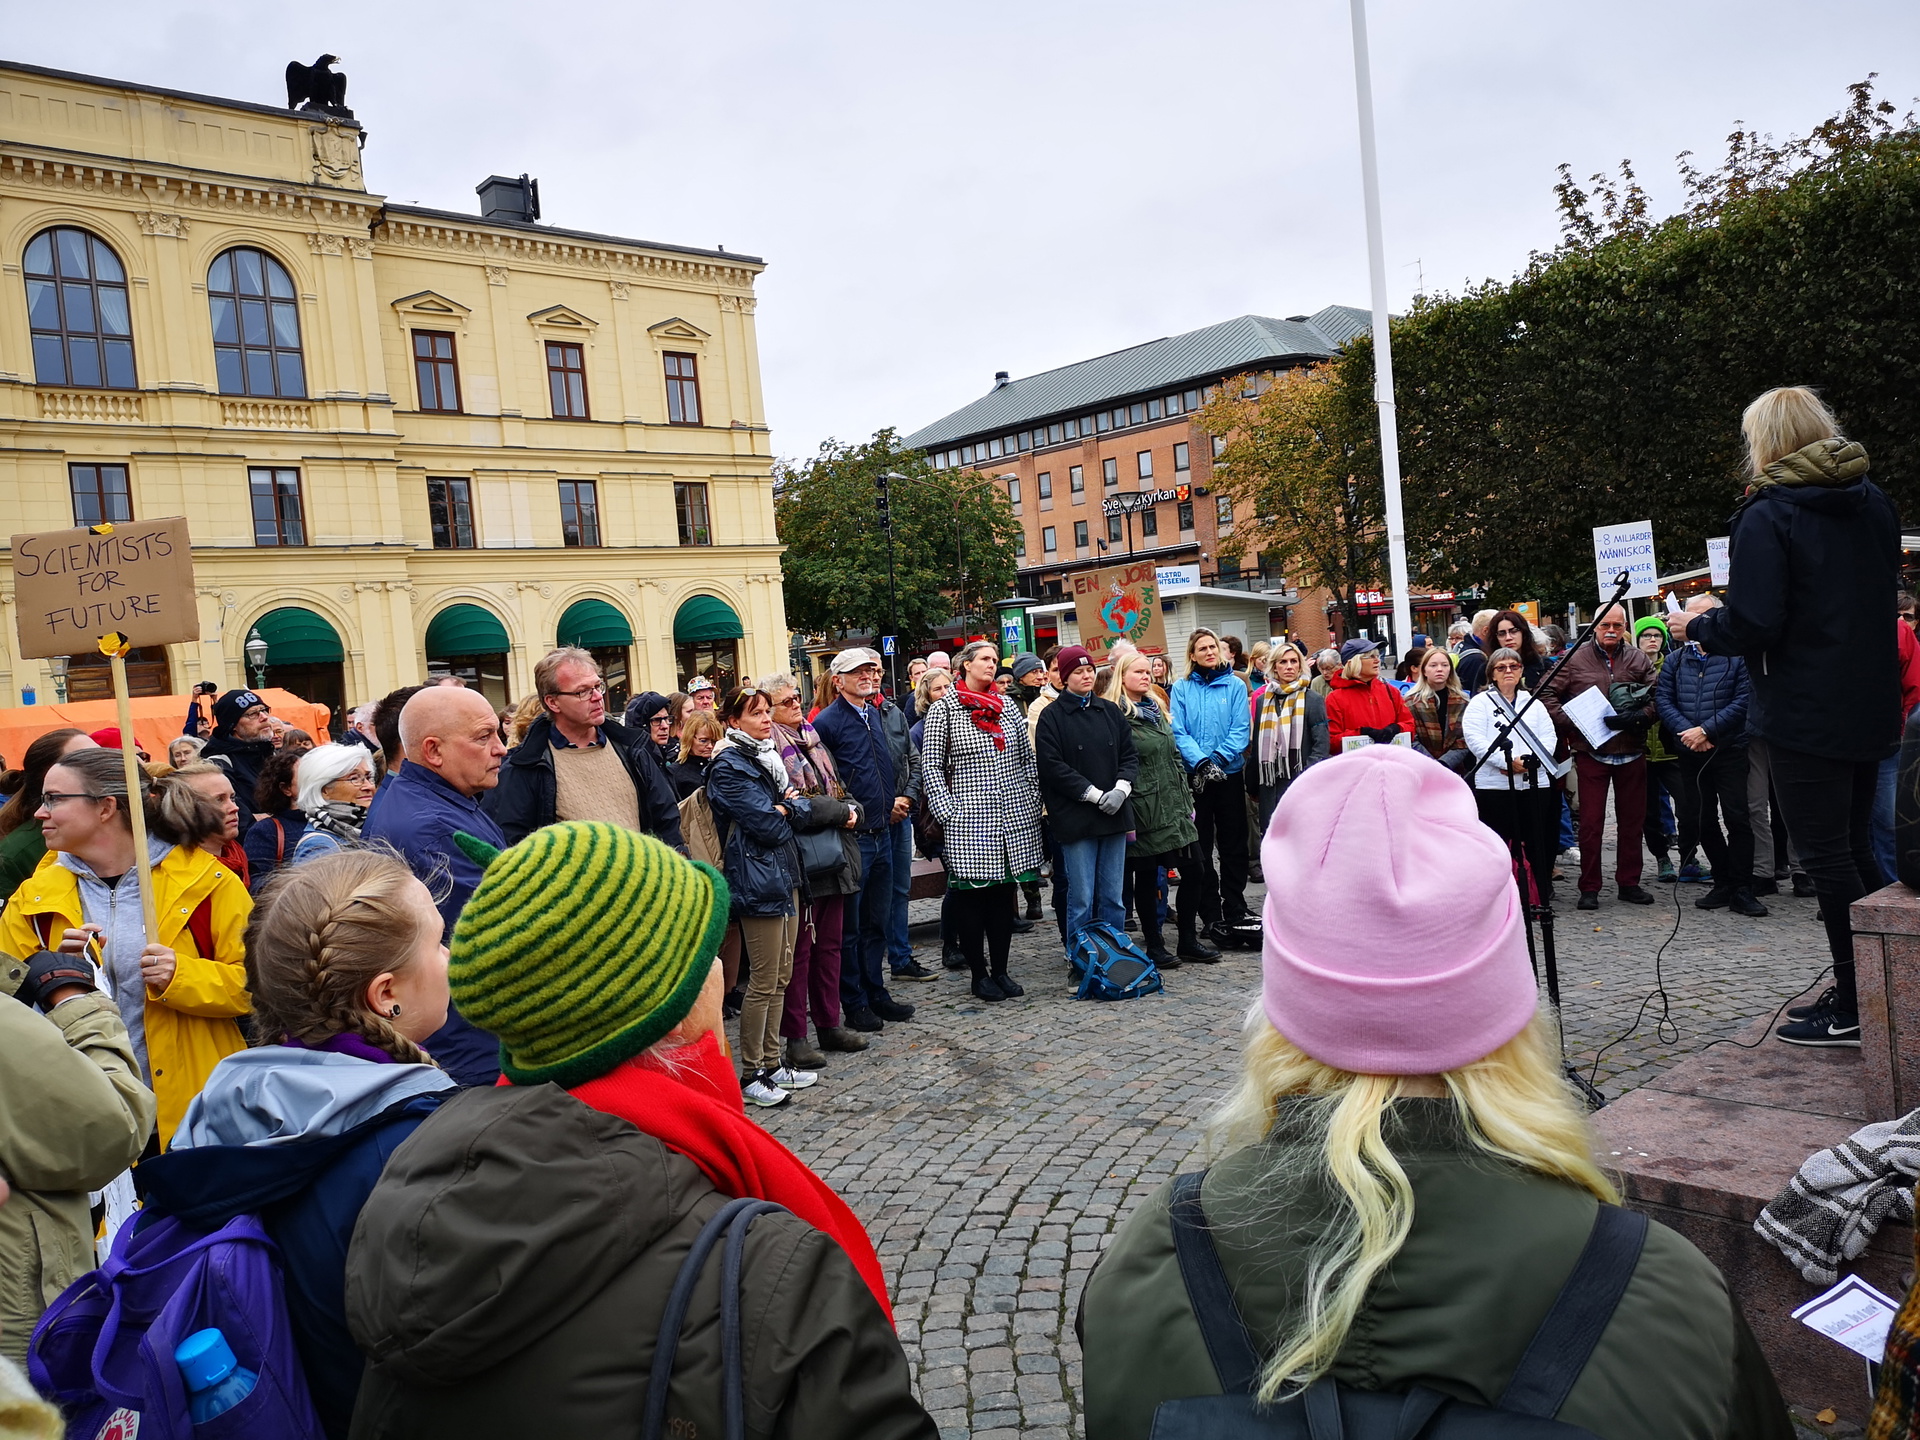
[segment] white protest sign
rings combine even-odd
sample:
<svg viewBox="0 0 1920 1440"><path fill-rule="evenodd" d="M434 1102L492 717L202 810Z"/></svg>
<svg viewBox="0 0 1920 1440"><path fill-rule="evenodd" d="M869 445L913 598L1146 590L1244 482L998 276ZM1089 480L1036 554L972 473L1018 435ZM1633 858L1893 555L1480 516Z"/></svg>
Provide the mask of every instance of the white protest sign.
<svg viewBox="0 0 1920 1440"><path fill-rule="evenodd" d="M1724 587L1730 583L1730 537L1709 537L1706 543L1711 586Z"/></svg>
<svg viewBox="0 0 1920 1440"><path fill-rule="evenodd" d="M1602 600L1612 598L1617 582L1616 577L1623 570L1630 573L1631 584L1625 598L1645 598L1656 594L1656 568L1651 520L1593 528L1593 541L1598 580L1598 594Z"/></svg>
<svg viewBox="0 0 1920 1440"><path fill-rule="evenodd" d="M1900 1304L1856 1276L1847 1276L1830 1289L1794 1310L1791 1316L1877 1364L1882 1360L1891 1326Z"/></svg>

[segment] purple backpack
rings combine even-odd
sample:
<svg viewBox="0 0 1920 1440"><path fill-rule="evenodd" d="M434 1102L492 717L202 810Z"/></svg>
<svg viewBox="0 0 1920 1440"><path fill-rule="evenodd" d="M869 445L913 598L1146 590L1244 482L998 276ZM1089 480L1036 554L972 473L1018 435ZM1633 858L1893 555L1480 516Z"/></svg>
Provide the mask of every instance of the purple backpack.
<svg viewBox="0 0 1920 1440"><path fill-rule="evenodd" d="M256 1216L247 1213L208 1233L166 1215L123 1225L107 1262L70 1285L35 1326L27 1366L34 1386L68 1413L68 1440L203 1440L244 1436L251 1440L323 1440L285 1309L279 1252ZM177 1344L207 1326L220 1328L240 1365L258 1374L254 1390L242 1403L196 1428L188 1415L189 1398L173 1356Z"/></svg>

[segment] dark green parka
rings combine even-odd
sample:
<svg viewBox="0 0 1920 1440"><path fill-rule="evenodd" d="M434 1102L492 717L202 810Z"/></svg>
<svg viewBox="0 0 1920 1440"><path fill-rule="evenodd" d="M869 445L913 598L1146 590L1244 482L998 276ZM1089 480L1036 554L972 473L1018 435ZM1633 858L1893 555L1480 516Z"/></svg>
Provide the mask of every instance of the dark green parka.
<svg viewBox="0 0 1920 1440"><path fill-rule="evenodd" d="M1483 1406L1494 1404L1586 1242L1598 1202L1584 1190L1488 1156L1466 1138L1451 1100L1413 1099L1394 1104L1386 1136L1414 1188L1415 1212L1408 1240L1375 1283L1338 1355L1332 1373L1343 1384L1370 1390L1403 1390L1417 1382ZM1655 1221L1626 1293L1558 1417L1608 1440L1791 1440L1793 1430L1771 1372L1716 1269L1688 1241ZM1085 1286L1079 1313L1087 1440L1144 1440L1161 1400L1221 1393L1179 1272L1168 1215L1169 1181L1123 1224ZM1306 1255L1297 1237L1318 1232L1333 1204L1323 1193L1284 1192L1268 1181L1276 1146L1311 1143L1283 1101L1280 1121L1267 1141L1228 1155L1207 1174L1202 1205L1236 1299L1262 1353L1271 1354L1303 1288Z"/></svg>
<svg viewBox="0 0 1920 1440"><path fill-rule="evenodd" d="M1197 840L1192 796L1168 718L1155 706L1150 716L1139 706L1127 718L1138 761L1138 769L1131 798L1135 837L1128 847L1129 858L1143 858L1180 850Z"/></svg>

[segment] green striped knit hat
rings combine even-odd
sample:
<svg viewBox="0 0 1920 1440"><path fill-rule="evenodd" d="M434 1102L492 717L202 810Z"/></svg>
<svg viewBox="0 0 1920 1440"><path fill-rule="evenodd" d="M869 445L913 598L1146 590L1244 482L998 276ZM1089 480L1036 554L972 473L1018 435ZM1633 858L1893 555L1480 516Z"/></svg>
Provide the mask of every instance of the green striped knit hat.
<svg viewBox="0 0 1920 1440"><path fill-rule="evenodd" d="M461 1017L499 1037L503 1072L517 1085L553 1082L569 1087L599 1076L660 1040L690 1012L707 979L729 922L729 891L722 874L709 865L685 858L655 838L603 822L567 822L541 828L505 851L460 832L454 842L485 871L453 928L448 976L452 999Z"/></svg>

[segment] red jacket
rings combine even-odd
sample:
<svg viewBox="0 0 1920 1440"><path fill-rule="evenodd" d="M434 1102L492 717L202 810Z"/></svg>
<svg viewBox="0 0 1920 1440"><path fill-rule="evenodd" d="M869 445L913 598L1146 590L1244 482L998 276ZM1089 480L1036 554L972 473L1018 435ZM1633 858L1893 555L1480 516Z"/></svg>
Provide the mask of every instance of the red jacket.
<svg viewBox="0 0 1920 1440"><path fill-rule="evenodd" d="M1901 706L1901 722L1904 727L1905 719L1920 703L1920 639L1916 638L1913 628L1904 619L1895 621L1898 627L1897 648L1900 672Z"/></svg>
<svg viewBox="0 0 1920 1440"><path fill-rule="evenodd" d="M1378 678L1368 681L1350 679L1337 672L1332 679L1326 701L1330 755L1340 755L1346 737L1359 734L1365 728L1379 728L1392 725L1411 735L1415 728L1413 718L1400 692L1393 686Z"/></svg>

